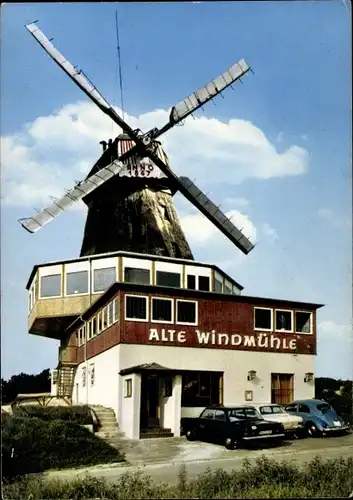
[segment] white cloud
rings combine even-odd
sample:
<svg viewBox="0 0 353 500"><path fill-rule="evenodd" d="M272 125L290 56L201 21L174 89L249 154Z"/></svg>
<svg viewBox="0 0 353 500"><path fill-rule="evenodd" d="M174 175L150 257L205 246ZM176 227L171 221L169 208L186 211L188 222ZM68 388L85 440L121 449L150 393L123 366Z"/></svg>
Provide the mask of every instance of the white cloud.
<svg viewBox="0 0 353 500"><path fill-rule="evenodd" d="M343 340L349 342L353 342L353 333L352 326L344 324L338 324L332 321L327 320L319 323L318 326L318 335L319 339L321 338L330 339L333 343L337 340Z"/></svg>
<svg viewBox="0 0 353 500"><path fill-rule="evenodd" d="M261 228L263 235L272 241L275 241L279 239L279 236L276 230L272 227L271 227L269 223L264 223Z"/></svg>
<svg viewBox="0 0 353 500"><path fill-rule="evenodd" d="M203 245L207 242L211 242L215 245L221 240L217 238L218 230L208 219L198 212L188 214L182 214L180 218L182 227L191 246ZM244 234L254 243L256 239L256 229L253 223L247 215L243 214L236 210L229 210L225 215L230 218L234 225L243 231Z"/></svg>
<svg viewBox="0 0 353 500"><path fill-rule="evenodd" d="M89 170L101 153L100 140L116 136L119 132L119 128L94 105L88 102L78 102L64 106L54 114L38 118L16 134L1 138L2 185L2 195L4 204L28 207L47 204L50 196L60 196L65 188L73 187L73 181L81 179ZM186 120L184 127L175 127L163 137L163 143L174 167L177 172L196 179L197 184L217 186L238 184L247 178L268 179L272 177L282 177L306 173L308 162L308 152L294 144L280 154L262 131L249 121L233 119L226 123L214 118L198 117L194 120ZM138 127L145 131L153 127L163 125L168 119L168 110L156 110L136 117L125 115L125 119L133 128ZM243 199L238 199L234 206L247 206Z"/></svg>
<svg viewBox="0 0 353 500"><path fill-rule="evenodd" d="M347 226L351 225L349 219L343 218L340 217L335 214L333 210L326 208L320 208L322 209L318 209L317 213L319 217L325 220L331 224L333 226L339 227L342 226Z"/></svg>

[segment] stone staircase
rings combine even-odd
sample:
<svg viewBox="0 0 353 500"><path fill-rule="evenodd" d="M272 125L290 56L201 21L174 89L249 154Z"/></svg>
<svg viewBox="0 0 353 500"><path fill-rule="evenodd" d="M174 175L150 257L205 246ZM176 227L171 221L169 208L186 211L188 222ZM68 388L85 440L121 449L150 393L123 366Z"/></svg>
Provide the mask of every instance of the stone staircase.
<svg viewBox="0 0 353 500"><path fill-rule="evenodd" d="M119 429L114 410L111 408L107 408L101 405L89 405L94 412L97 418L98 424L98 430L95 435L107 441L109 441L116 438L120 438L124 437L124 433L122 433Z"/></svg>
<svg viewBox="0 0 353 500"><path fill-rule="evenodd" d="M172 437L175 435L171 432L171 428L164 428L154 427L156 428L151 428L145 429L140 432L140 438L143 439L149 439L163 437Z"/></svg>

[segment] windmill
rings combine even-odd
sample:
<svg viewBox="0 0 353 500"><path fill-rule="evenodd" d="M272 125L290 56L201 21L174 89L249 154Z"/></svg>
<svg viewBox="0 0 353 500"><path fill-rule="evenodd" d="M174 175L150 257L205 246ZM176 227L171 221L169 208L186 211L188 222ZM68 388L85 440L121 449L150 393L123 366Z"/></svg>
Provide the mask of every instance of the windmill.
<svg viewBox="0 0 353 500"><path fill-rule="evenodd" d="M31 217L18 220L28 232L34 233L53 220L60 213L79 200L83 200L88 207L88 211L80 256L124 250L129 251L189 259L194 259L182 229L171 197L178 191L218 228L224 235L244 253L248 254L254 246L250 241L204 193L188 177L178 177L172 170L167 157L158 138L238 80L251 69L243 59L202 88L171 108L168 122L162 128L154 128L146 133L131 128L118 114L83 72L72 65L55 47L37 26L37 21L25 26L28 30L49 55L93 102L122 129L123 133L113 140L101 141L103 153L84 180L77 183L59 199L53 198L52 203Z"/></svg>

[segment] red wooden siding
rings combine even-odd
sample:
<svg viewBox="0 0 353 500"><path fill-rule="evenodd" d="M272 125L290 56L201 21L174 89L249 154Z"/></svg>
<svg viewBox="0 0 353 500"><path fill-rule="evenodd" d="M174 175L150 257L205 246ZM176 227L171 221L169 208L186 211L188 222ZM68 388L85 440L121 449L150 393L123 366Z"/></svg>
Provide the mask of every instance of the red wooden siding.
<svg viewBox="0 0 353 500"><path fill-rule="evenodd" d="M254 307L269 307L269 304L253 304L231 300L217 300L204 298L200 299L185 298L181 295L175 295L173 299L192 300L198 301L198 324L194 326L186 325L168 324L138 321L124 321L124 292L119 290L120 306L119 321L88 341L87 345L78 347L76 360L78 364L84 361L85 351L88 359L120 343L158 345L220 349L226 349L267 352L283 352L295 354L316 354L316 310L306 310L313 313L313 334L300 334L277 332L264 332L254 330ZM256 340L265 333L268 338L272 336L282 340L279 348L248 345L232 345L231 336L235 334L242 338L254 336ZM217 343L218 337L214 338L216 343L212 343L211 336L208 344L198 343L196 331L230 335L228 345ZM181 342L166 340L161 340L162 329L175 331L174 335L176 339L178 331L184 332L185 342ZM159 335L159 341L149 339L150 329L156 329ZM280 300L276 304L277 309L293 310ZM164 294L158 293L147 293L143 296L154 297L169 297ZM289 341L296 339L296 349L288 349ZM70 346L76 339L76 331L70 335ZM144 295L136 292L126 292L129 295ZM285 338L287 347L282 345ZM174 315L176 307L175 302Z"/></svg>

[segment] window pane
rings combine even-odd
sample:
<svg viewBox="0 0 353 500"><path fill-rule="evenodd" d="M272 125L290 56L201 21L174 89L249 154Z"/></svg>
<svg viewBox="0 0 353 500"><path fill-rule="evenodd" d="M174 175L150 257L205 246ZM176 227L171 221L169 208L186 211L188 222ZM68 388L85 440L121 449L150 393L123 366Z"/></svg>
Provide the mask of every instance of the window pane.
<svg viewBox="0 0 353 500"><path fill-rule="evenodd" d="M276 330L292 330L292 313L289 311L277 311L275 312L276 316Z"/></svg>
<svg viewBox="0 0 353 500"><path fill-rule="evenodd" d="M223 287L223 286L222 282L215 278L215 289L214 291L218 293L222 293Z"/></svg>
<svg viewBox="0 0 353 500"><path fill-rule="evenodd" d="M157 285L175 287L180 287L181 276L180 273L167 272L163 271L157 271L156 276L157 280Z"/></svg>
<svg viewBox="0 0 353 500"><path fill-rule="evenodd" d="M116 281L116 271L115 267L109 267L111 268L95 269L93 272L93 277L94 287L93 291L96 292L105 291L110 285Z"/></svg>
<svg viewBox="0 0 353 500"><path fill-rule="evenodd" d="M187 275L187 288L190 289L195 290L196 288L196 277L193 275Z"/></svg>
<svg viewBox="0 0 353 500"><path fill-rule="evenodd" d="M136 318L137 319L147 319L147 301L145 297L131 296L126 296L126 318L132 319Z"/></svg>
<svg viewBox="0 0 353 500"><path fill-rule="evenodd" d="M306 333L311 333L311 313L303 312L296 312L295 314L296 328L296 332L301 333L299 332Z"/></svg>
<svg viewBox="0 0 353 500"><path fill-rule="evenodd" d="M166 321L171 322L172 320L172 300L166 300L154 298L152 298L152 320L155 321Z"/></svg>
<svg viewBox="0 0 353 500"><path fill-rule="evenodd" d="M267 309L263 309L255 308L255 328L267 329L271 329L271 317L272 311Z"/></svg>
<svg viewBox="0 0 353 500"><path fill-rule="evenodd" d="M107 307L105 307L102 311L102 330L106 329L107 327Z"/></svg>
<svg viewBox="0 0 353 500"><path fill-rule="evenodd" d="M114 300L114 312L113 321L115 322L119 320L119 299L117 298L115 299Z"/></svg>
<svg viewBox="0 0 353 500"><path fill-rule="evenodd" d="M272 407L268 406L265 406L260 408L260 413L264 415L272 414Z"/></svg>
<svg viewBox="0 0 353 500"><path fill-rule="evenodd" d="M125 267L124 274L124 281L126 282L140 284L150 284L150 271L146 269L142 269Z"/></svg>
<svg viewBox="0 0 353 500"><path fill-rule="evenodd" d="M210 289L210 281L209 277L201 276L199 276L199 290L204 291L209 291Z"/></svg>
<svg viewBox="0 0 353 500"><path fill-rule="evenodd" d="M81 293L88 293L88 271L81 271L77 272L67 273L66 278L66 294L69 295Z"/></svg>
<svg viewBox="0 0 353 500"><path fill-rule="evenodd" d="M96 335L97 333L97 319L95 316L92 320L92 327L91 325L92 333L92 337Z"/></svg>
<svg viewBox="0 0 353 500"><path fill-rule="evenodd" d="M214 419L216 420L220 420L225 421L226 419L225 411L224 410L220 410L216 409L214 413Z"/></svg>
<svg viewBox="0 0 353 500"><path fill-rule="evenodd" d="M209 409L205 409L202 413L200 417L201 418L209 419L213 419L213 418L215 411L216 410Z"/></svg>
<svg viewBox="0 0 353 500"><path fill-rule="evenodd" d="M107 322L108 320L108 326L110 326L112 324L113 320L113 302L110 302L108 305L108 317Z"/></svg>
<svg viewBox="0 0 353 500"><path fill-rule="evenodd" d="M58 275L54 275L46 276L41 277L40 286L40 297L44 298L47 297L54 297L61 296L61 276L59 273Z"/></svg>
<svg viewBox="0 0 353 500"><path fill-rule="evenodd" d="M177 322L182 323L196 323L196 303L194 302L178 301L177 304Z"/></svg>
<svg viewBox="0 0 353 500"><path fill-rule="evenodd" d="M285 413L284 409L280 406L273 406L272 409L274 414L278 414L281 413L279 414Z"/></svg>

